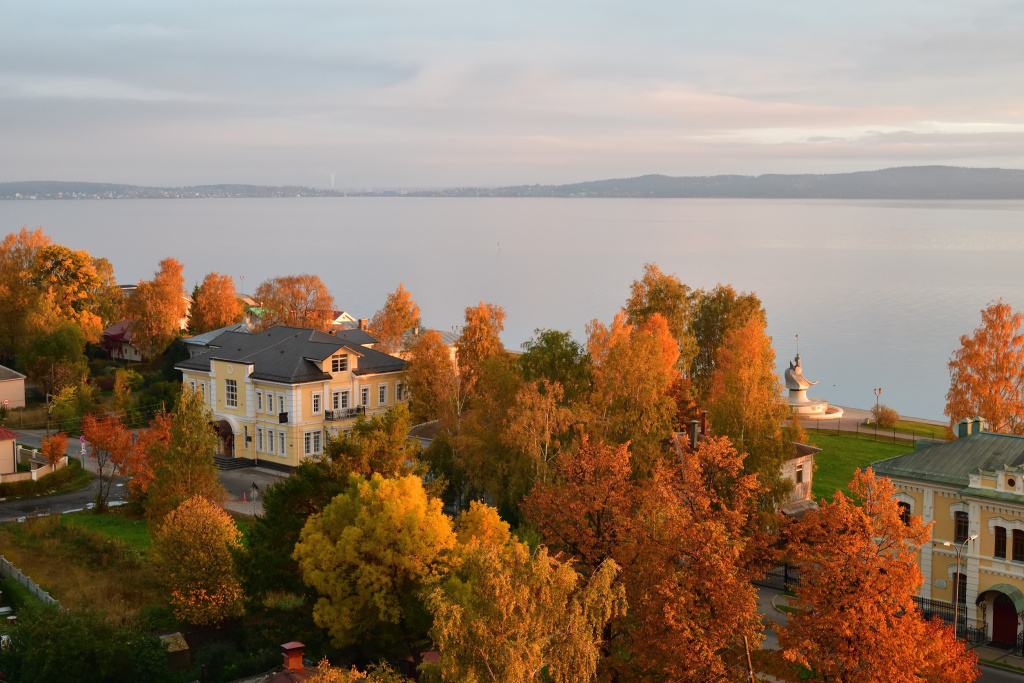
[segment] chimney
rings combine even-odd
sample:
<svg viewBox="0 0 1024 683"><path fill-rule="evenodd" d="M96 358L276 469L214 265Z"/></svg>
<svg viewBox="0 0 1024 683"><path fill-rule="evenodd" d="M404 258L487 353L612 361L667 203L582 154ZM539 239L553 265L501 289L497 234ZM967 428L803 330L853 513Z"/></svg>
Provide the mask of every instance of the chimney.
<svg viewBox="0 0 1024 683"><path fill-rule="evenodd" d="M361 330L365 330L367 326L368 320L369 319L362 319L362 318L358 320L358 329Z"/></svg>
<svg viewBox="0 0 1024 683"><path fill-rule="evenodd" d="M700 432L702 436L707 436L707 410L700 410Z"/></svg>
<svg viewBox="0 0 1024 683"><path fill-rule="evenodd" d="M305 645L300 642L292 641L281 646L283 658L283 669L286 671L304 671L303 657Z"/></svg>
<svg viewBox="0 0 1024 683"><path fill-rule="evenodd" d="M689 430L689 440L691 449L696 449L697 439L698 434L700 427L700 421L695 419L689 422L690 429Z"/></svg>
<svg viewBox="0 0 1024 683"><path fill-rule="evenodd" d="M964 418L957 424L957 438L964 438L971 435L973 423L970 418Z"/></svg>
<svg viewBox="0 0 1024 683"><path fill-rule="evenodd" d="M973 420L973 425L972 434L979 434L985 430L986 422L983 417L977 416Z"/></svg>

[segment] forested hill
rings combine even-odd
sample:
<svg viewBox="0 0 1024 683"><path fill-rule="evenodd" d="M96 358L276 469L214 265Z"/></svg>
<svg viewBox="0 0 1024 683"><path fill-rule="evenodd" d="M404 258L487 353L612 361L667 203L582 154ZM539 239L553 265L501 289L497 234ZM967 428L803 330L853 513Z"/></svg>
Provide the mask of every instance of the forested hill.
<svg viewBox="0 0 1024 683"><path fill-rule="evenodd" d="M782 198L805 199L1024 199L1024 170L967 168L944 166L896 167L874 171L834 174L769 174L757 176L730 175L683 177L648 175L631 178L594 181L563 185L538 185L497 188L465 188L409 194L428 196L562 197L693 198Z"/></svg>
<svg viewBox="0 0 1024 683"><path fill-rule="evenodd" d="M281 197L402 196L437 197L578 197L663 198L779 198L802 199L957 200L1024 200L1024 170L991 168L987 169L944 166L918 166L839 174L768 174L757 176L728 175L679 177L648 175L631 178L592 181L563 185L527 185L495 188L471 187L429 190L388 189L353 191L321 189L300 186L210 185L183 187L151 187L104 183L37 181L0 183L0 199L125 199L148 198L248 198Z"/></svg>

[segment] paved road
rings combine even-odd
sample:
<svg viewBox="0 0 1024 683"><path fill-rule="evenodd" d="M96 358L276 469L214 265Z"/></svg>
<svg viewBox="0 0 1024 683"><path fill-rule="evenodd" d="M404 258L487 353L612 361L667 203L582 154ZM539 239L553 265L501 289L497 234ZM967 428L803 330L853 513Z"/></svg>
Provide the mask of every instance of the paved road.
<svg viewBox="0 0 1024 683"><path fill-rule="evenodd" d="M0 501L0 523L14 521L25 516L58 513L82 509L93 503L98 490L98 481L94 479L86 488L75 492L16 501ZM251 501L252 485L256 485L260 493L270 484L285 478L286 474L262 468L247 468L220 472L219 479L228 492L227 508L235 512L251 515L262 512L262 495L258 495L255 502ZM45 430L12 430L19 436L18 442L25 445L39 447L45 434ZM93 473L97 472L96 462L87 454L81 459L79 442L71 442L67 450L68 457L81 460L85 468ZM123 500L125 489L123 479L116 479L111 487L109 502L117 505Z"/></svg>

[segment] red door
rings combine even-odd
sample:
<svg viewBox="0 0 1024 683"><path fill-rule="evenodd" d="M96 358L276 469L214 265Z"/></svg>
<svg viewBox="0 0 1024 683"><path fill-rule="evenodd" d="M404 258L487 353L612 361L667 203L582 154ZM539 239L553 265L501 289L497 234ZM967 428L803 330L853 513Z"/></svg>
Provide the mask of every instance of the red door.
<svg viewBox="0 0 1024 683"><path fill-rule="evenodd" d="M1018 616L1013 603L1006 595L998 594L994 602L993 621L993 633L992 640L997 643L1006 644L1015 644L1017 636L1017 626Z"/></svg>

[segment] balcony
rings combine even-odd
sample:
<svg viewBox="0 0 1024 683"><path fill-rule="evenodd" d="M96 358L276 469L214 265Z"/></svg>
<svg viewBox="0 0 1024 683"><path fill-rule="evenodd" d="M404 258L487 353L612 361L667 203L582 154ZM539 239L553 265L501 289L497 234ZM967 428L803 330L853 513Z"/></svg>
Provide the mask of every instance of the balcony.
<svg viewBox="0 0 1024 683"><path fill-rule="evenodd" d="M333 410L328 410L324 412L324 419L327 421L338 421L355 418L357 415L365 413L365 408L362 406L356 406L356 407Z"/></svg>

